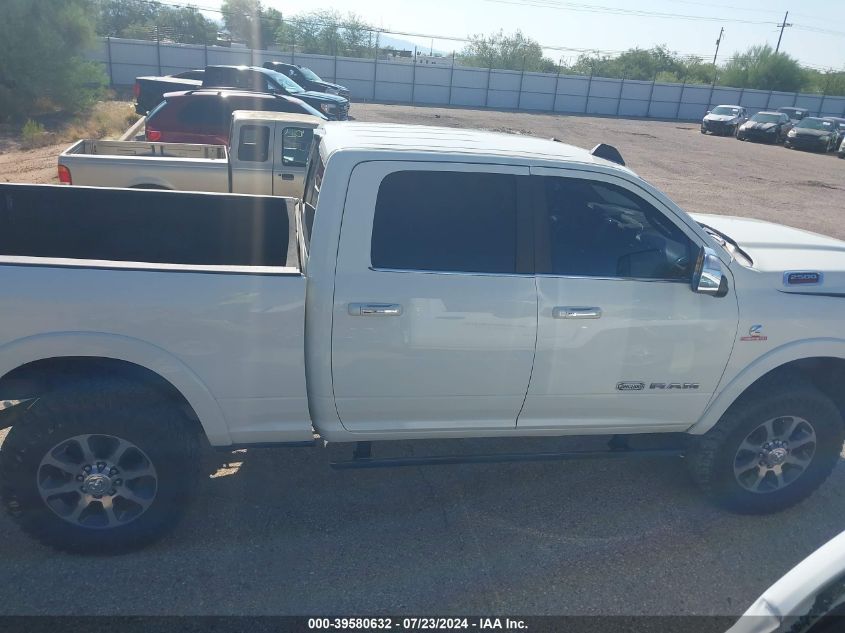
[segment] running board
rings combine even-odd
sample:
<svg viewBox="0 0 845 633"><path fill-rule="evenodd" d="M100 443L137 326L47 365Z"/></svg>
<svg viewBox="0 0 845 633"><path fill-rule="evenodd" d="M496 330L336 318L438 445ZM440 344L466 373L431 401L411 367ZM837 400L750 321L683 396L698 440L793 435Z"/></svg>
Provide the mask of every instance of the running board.
<svg viewBox="0 0 845 633"><path fill-rule="evenodd" d="M639 457L651 458L660 457L679 457L684 453L682 448L665 448L661 449L617 449L590 451L579 451L540 453L507 453L406 457L383 458L355 457L351 460L331 463L332 468L338 470L388 468L429 465L481 464L489 463L536 462L594 459L605 459ZM361 454L369 451L356 449L356 453Z"/></svg>

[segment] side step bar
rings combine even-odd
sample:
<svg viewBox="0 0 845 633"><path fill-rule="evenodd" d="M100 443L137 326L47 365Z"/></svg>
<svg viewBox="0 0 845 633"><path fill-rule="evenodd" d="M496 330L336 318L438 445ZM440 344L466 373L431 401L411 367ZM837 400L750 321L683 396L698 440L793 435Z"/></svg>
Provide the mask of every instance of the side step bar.
<svg viewBox="0 0 845 633"><path fill-rule="evenodd" d="M430 465L480 464L487 463L531 462L560 461L586 459L609 459L625 457L680 457L683 453L682 447L647 449L630 449L624 440L615 436L608 444L607 450L536 453L503 453L381 458L372 458L370 442L359 442L353 454L353 460L331 463L331 468L339 470L387 468Z"/></svg>

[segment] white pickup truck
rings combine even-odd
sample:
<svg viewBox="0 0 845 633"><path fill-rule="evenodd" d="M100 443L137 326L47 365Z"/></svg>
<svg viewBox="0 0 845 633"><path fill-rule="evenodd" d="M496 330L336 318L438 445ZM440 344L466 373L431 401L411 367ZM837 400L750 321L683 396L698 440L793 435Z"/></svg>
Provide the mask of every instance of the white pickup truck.
<svg viewBox="0 0 845 633"><path fill-rule="evenodd" d="M149 142L145 141L110 141L80 140L60 155L58 161L59 181L63 184L91 186L236 193L301 197L304 185L305 164L313 137L313 132L324 120L311 116L286 113L235 111L232 118L230 139L237 139L233 146Z"/></svg>
<svg viewBox="0 0 845 633"><path fill-rule="evenodd" d="M0 184L0 281L6 305L0 325L0 425L12 426L0 452L4 503L26 531L48 544L71 550L127 549L148 542L172 525L197 480L198 450L205 439L217 448L356 443L354 457L337 468L657 454L685 455L694 479L714 501L736 512L759 513L781 510L807 497L830 474L842 452L845 392L845 242L766 222L721 216L692 217L625 167L615 149L602 145L589 152L552 141L472 131L381 124L329 123L316 130L303 199ZM564 435L608 436L609 451L380 458L369 451L374 440ZM660 433L661 447L648 445Z"/></svg>

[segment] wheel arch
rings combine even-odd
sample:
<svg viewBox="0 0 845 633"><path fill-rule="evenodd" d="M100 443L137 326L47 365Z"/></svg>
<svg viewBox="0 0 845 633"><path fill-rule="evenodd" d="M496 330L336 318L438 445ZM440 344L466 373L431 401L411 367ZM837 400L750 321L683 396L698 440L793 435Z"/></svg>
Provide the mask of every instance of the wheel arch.
<svg viewBox="0 0 845 633"><path fill-rule="evenodd" d="M779 373L789 373L807 380L833 400L845 417L845 340L835 339L813 339L815 340L788 344L775 349L760 357L738 374L717 393L700 419L687 432L694 435L701 435L713 428L725 412L738 400L765 380Z"/></svg>
<svg viewBox="0 0 845 633"><path fill-rule="evenodd" d="M29 337L10 342L0 347L0 398L11 399L30 397L33 388L44 388L56 382L82 376L101 375L129 377L155 387L176 398L182 399L190 414L195 418L212 445L229 445L231 441L223 414L215 398L196 374L180 360L159 347L137 339L111 334L76 332L60 332ZM3 412L11 422L4 422L0 416L0 428L14 423L13 407Z"/></svg>

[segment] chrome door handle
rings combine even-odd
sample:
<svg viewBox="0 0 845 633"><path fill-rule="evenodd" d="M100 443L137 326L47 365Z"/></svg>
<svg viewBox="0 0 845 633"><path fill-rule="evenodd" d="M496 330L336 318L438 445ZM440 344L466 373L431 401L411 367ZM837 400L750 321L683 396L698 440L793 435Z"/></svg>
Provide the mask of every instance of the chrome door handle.
<svg viewBox="0 0 845 633"><path fill-rule="evenodd" d="M558 319L597 319L602 317L602 310L597 307L555 307L553 310L553 318Z"/></svg>
<svg viewBox="0 0 845 633"><path fill-rule="evenodd" d="M348 305L348 312L350 316L401 316L402 312L402 306L398 304L364 303L353 303Z"/></svg>

